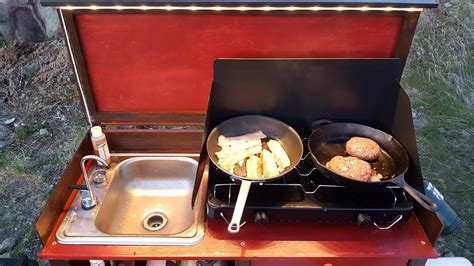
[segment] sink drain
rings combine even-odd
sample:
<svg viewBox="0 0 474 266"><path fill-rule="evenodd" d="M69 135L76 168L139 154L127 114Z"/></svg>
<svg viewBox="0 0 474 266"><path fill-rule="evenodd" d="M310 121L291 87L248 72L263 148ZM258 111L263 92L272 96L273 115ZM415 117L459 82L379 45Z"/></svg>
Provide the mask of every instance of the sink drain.
<svg viewBox="0 0 474 266"><path fill-rule="evenodd" d="M143 224L144 228L150 231L156 231L161 229L166 225L168 220L167 219L165 214L160 212L152 212L146 216L143 222Z"/></svg>

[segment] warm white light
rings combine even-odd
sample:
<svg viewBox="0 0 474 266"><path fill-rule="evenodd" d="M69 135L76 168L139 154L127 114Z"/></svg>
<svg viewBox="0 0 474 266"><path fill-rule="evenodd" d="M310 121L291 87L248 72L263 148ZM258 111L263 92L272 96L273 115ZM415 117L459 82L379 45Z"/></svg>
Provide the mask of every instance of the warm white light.
<svg viewBox="0 0 474 266"><path fill-rule="evenodd" d="M59 8L63 10L165 10L169 11L176 10L199 11L271 11L402 11L413 12L422 11L422 9L413 7L408 8L386 7L346 7L342 6L336 7L322 7L318 6L308 7L297 7L293 6L283 7L273 7L269 6L259 7L248 7L244 6L236 7L228 7L216 6L212 7L206 6L172 6L168 5L164 6L103 6L90 5L92 6L64 6Z"/></svg>

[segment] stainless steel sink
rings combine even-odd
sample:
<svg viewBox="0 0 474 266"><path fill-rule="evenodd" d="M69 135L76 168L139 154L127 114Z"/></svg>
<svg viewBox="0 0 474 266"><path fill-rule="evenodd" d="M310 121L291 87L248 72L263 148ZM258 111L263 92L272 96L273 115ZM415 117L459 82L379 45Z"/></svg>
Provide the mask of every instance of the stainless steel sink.
<svg viewBox="0 0 474 266"><path fill-rule="evenodd" d="M99 230L109 234L131 235L136 234L170 235L182 232L193 224L194 218L191 202L192 192L197 165L196 161L188 158L133 158L122 162L115 168L114 179L107 192L97 216L96 223Z"/></svg>
<svg viewBox="0 0 474 266"><path fill-rule="evenodd" d="M188 157L162 156L137 157L126 159L112 166L106 173L106 183L100 185L92 184L92 189L98 200L98 205L92 210L83 210L80 206L80 200L77 196L57 232L57 241L64 244L153 245L191 245L200 241L204 235L204 209L196 205L194 209L191 203L194 181L198 165L195 159ZM96 169L92 168L89 172L93 175Z"/></svg>

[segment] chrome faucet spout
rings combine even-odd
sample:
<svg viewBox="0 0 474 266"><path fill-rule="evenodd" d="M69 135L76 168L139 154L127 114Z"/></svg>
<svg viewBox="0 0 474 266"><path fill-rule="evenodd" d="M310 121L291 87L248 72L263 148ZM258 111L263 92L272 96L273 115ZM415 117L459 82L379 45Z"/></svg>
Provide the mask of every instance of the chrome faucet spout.
<svg viewBox="0 0 474 266"><path fill-rule="evenodd" d="M110 168L110 164L109 164L103 159L97 156L93 155L85 155L81 160L81 167L85 183L87 190L80 190L81 198L82 198L81 203L82 208L86 210L92 209L93 208L97 205L97 201L93 193L88 175L85 166L85 162L91 159L98 161L99 163L103 165L108 169Z"/></svg>

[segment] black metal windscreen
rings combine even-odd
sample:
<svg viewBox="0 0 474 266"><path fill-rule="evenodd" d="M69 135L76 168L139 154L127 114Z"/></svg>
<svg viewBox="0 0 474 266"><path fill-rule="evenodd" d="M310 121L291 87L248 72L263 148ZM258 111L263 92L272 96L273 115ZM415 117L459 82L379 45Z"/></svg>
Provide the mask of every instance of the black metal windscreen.
<svg viewBox="0 0 474 266"><path fill-rule="evenodd" d="M407 182L423 192L422 179L409 98L399 84L397 80L402 60L396 59L218 59L214 65L214 79L210 95L205 130L207 132L226 119L239 115L254 114L266 115L281 120L294 128L302 137L308 136L311 131L311 123L321 119L328 119L344 122L354 122L377 128L394 136L406 148L410 158L410 166L406 174ZM230 197L230 206L232 199L232 188L214 188L210 186L209 191L215 198ZM209 172L210 185L215 184L217 176ZM297 198L301 193L300 188L291 188ZM415 208L420 214L427 215L423 210Z"/></svg>

